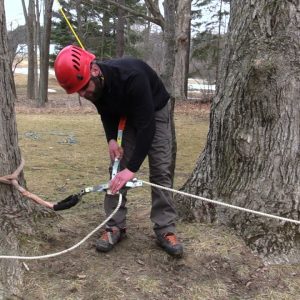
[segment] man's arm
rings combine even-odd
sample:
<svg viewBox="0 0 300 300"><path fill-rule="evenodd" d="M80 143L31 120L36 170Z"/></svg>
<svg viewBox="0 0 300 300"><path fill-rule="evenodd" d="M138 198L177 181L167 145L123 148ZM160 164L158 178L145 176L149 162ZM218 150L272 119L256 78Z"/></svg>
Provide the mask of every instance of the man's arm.
<svg viewBox="0 0 300 300"><path fill-rule="evenodd" d="M115 140L117 139L117 135L118 129L119 118L113 115L102 113L101 115L101 119L104 129L106 136L106 137L108 144L111 139Z"/></svg>
<svg viewBox="0 0 300 300"><path fill-rule="evenodd" d="M130 100L130 116L134 127L136 131L136 143L133 152L132 156L129 160L127 167L131 172L137 172L147 155L151 146L155 132L155 114L154 103L152 97L152 93L149 81L144 75L140 74L135 75L128 87L128 96Z"/></svg>

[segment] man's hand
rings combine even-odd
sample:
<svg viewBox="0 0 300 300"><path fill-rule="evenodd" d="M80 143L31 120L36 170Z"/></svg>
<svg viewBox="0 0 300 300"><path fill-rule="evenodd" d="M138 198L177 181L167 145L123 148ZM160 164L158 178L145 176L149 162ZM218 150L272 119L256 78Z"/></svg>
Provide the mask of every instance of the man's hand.
<svg viewBox="0 0 300 300"><path fill-rule="evenodd" d="M116 140L111 139L108 144L109 154L112 161L114 161L116 159L121 159L123 155L123 148L119 146Z"/></svg>
<svg viewBox="0 0 300 300"><path fill-rule="evenodd" d="M135 177L135 173L134 173L127 169L125 169L116 174L116 175L110 182L110 190L112 194L116 194L126 183Z"/></svg>

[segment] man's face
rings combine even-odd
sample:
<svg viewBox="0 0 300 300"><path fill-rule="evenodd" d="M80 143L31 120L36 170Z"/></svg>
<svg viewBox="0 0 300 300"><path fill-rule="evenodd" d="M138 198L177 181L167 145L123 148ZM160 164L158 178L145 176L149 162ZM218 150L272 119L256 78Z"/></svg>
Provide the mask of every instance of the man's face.
<svg viewBox="0 0 300 300"><path fill-rule="evenodd" d="M91 77L88 83L80 90L78 92L79 95L92 102L94 102L101 97L103 88L103 83L99 75L100 75L100 68L96 65L93 64L91 68Z"/></svg>

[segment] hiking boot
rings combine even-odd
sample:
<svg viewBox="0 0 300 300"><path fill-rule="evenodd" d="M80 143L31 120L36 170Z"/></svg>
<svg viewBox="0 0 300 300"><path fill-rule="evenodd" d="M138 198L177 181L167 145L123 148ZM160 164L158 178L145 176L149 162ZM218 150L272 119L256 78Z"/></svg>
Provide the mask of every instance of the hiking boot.
<svg viewBox="0 0 300 300"><path fill-rule="evenodd" d="M161 247L169 254L175 257L182 257L183 253L183 248L182 244L178 241L175 234L170 232L162 235L157 235L157 244Z"/></svg>
<svg viewBox="0 0 300 300"><path fill-rule="evenodd" d="M126 230L125 228L121 229L117 227L113 226L114 227L108 227L102 235L100 239L96 243L96 250L100 252L108 252L113 249L114 245L121 241L122 239L126 237Z"/></svg>

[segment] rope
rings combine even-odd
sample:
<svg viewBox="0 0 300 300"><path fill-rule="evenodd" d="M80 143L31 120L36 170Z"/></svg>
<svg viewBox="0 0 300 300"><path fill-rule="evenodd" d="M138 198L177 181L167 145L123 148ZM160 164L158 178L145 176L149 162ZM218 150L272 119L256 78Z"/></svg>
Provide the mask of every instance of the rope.
<svg viewBox="0 0 300 300"><path fill-rule="evenodd" d="M53 209L53 203L51 203L28 191L26 189L19 185L18 180L19 175L23 169L24 168L25 162L23 158L22 158L20 164L16 170L11 174L10 175L0 176L0 183L11 185L17 189L22 195L34 201L39 204L40 204L51 209Z"/></svg>
<svg viewBox="0 0 300 300"><path fill-rule="evenodd" d="M253 210L241 207L226 203L214 200L199 196L180 191L170 188L162 186L142 180L143 183L147 185L165 190L195 199L204 201L223 206L230 208L235 209L246 212L262 216L279 220L287 222L294 223L300 225L300 221L288 218L278 216L266 213Z"/></svg>
<svg viewBox="0 0 300 300"><path fill-rule="evenodd" d="M275 219L300 225L300 221L278 216L270 214L249 209L222 202L199 196L180 191L170 188L162 186L142 180L143 183L150 186L158 188L185 196L199 200L208 202L230 208L262 216ZM73 246L69 248L62 251L50 254L38 256L14 256L0 255L0 259L21 259L25 260L44 259L53 257L61 255L71 251L77 248L93 235L97 231L107 223L116 213L120 207L122 202L122 194L119 194L119 201L117 206L110 216L107 217L103 222L87 235L79 242Z"/></svg>
<svg viewBox="0 0 300 300"><path fill-rule="evenodd" d="M61 5L60 4L59 0L56 0L57 3L59 8L58 8L61 13L63 16L66 22L76 39L82 49L85 50L85 49L81 41L75 31L73 27L65 14Z"/></svg>
<svg viewBox="0 0 300 300"><path fill-rule="evenodd" d="M98 226L81 240L81 241L69 248L62 251L50 254L38 256L16 256L0 255L0 259L18 259L27 260L44 259L53 257L61 255L71 251L75 249L85 242L88 239L96 232L108 222L116 213L119 209L121 205L122 201L122 195L120 192L119 197L119 199L118 204L114 211Z"/></svg>

